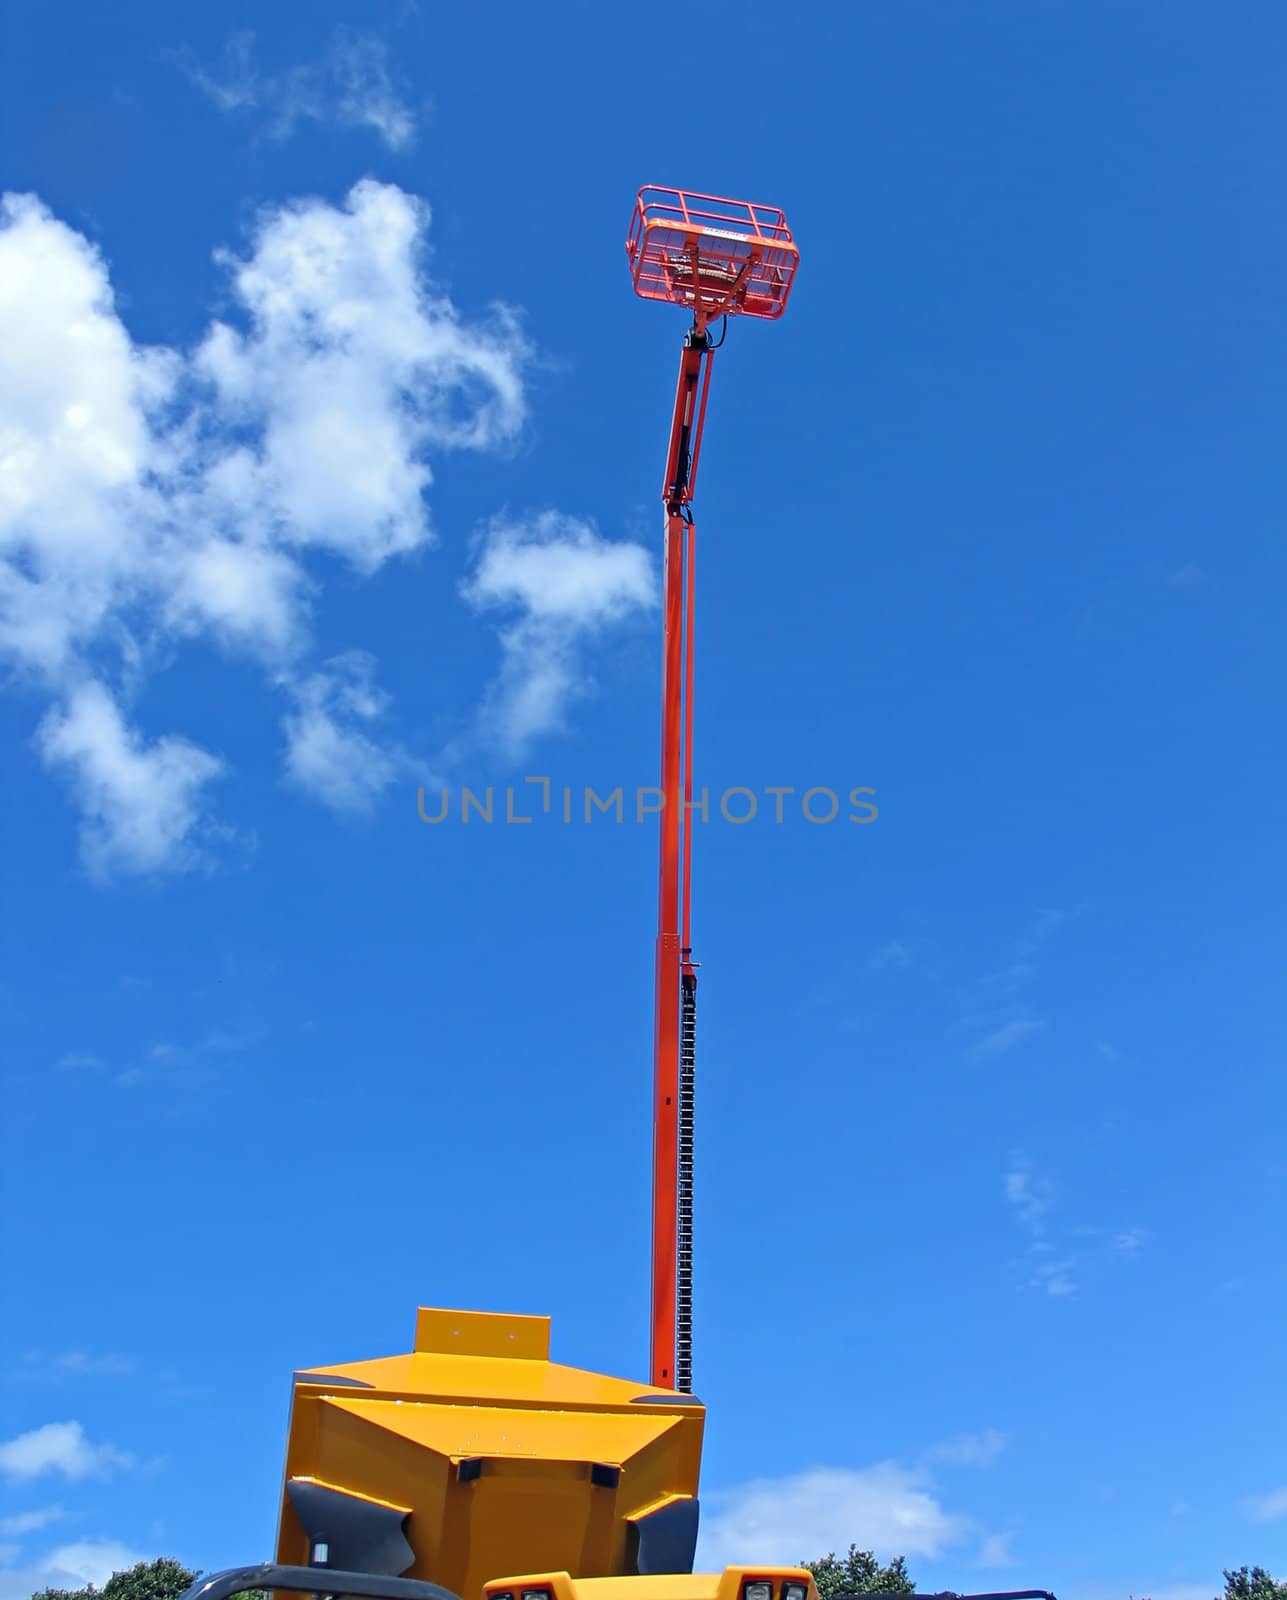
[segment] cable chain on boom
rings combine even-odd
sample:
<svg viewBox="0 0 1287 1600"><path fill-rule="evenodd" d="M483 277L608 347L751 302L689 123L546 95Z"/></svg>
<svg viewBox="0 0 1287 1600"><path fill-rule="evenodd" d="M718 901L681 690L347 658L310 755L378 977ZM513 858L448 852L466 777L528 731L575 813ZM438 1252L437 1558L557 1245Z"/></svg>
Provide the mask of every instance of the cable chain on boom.
<svg viewBox="0 0 1287 1600"><path fill-rule="evenodd" d="M678 1133L675 1389L683 1393L692 1393L693 1309L693 1250L695 1085L696 973L685 972L682 979L680 1025Z"/></svg>

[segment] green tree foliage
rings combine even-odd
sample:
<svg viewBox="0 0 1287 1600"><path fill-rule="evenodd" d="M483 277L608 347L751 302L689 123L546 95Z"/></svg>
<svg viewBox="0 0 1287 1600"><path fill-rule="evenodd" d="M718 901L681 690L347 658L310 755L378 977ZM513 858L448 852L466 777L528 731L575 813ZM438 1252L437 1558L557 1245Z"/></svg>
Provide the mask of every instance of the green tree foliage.
<svg viewBox="0 0 1287 1600"><path fill-rule="evenodd" d="M103 1600L176 1600L194 1581L197 1574L186 1569L176 1559L165 1557L149 1563L141 1562L131 1569L113 1574L107 1581L102 1590Z"/></svg>
<svg viewBox="0 0 1287 1600"><path fill-rule="evenodd" d="M1276 1581L1264 1568L1243 1566L1236 1570L1224 1569L1225 1587L1223 1597L1215 1597L1215 1600L1287 1600L1287 1583Z"/></svg>
<svg viewBox="0 0 1287 1600"><path fill-rule="evenodd" d="M916 1587L906 1571L905 1558L900 1556L886 1566L881 1566L871 1551L861 1551L852 1543L846 1556L839 1558L832 1552L818 1559L800 1563L812 1573L821 1600L830 1600L837 1595L859 1593L888 1593L911 1594ZM1246 1596L1245 1600L1277 1600L1276 1596ZM1244 1600L1240 1595L1229 1600Z"/></svg>
<svg viewBox="0 0 1287 1600"><path fill-rule="evenodd" d="M176 1600L195 1580L196 1574L172 1558L166 1557L150 1562L141 1562L128 1570L114 1573L100 1590L93 1584L76 1591L47 1589L34 1596L32 1600Z"/></svg>
<svg viewBox="0 0 1287 1600"><path fill-rule="evenodd" d="M33 1596L31 1600L176 1600L195 1580L199 1574L186 1568L174 1558L164 1557L150 1562L140 1562L128 1570L114 1573L100 1590L92 1584L81 1590L46 1589ZM259 1590L246 1591L245 1600L267 1600L266 1592Z"/></svg>
<svg viewBox="0 0 1287 1600"><path fill-rule="evenodd" d="M1223 1575L1225 1579L1225 1600L1287 1600L1287 1583L1275 1581L1263 1568L1243 1566L1235 1572L1225 1568Z"/></svg>

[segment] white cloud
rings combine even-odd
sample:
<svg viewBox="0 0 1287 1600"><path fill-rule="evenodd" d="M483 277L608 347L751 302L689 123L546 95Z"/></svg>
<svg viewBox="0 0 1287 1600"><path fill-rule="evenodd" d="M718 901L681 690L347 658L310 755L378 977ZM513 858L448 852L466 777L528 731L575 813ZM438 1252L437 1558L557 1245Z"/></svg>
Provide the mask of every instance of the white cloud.
<svg viewBox="0 0 1287 1600"><path fill-rule="evenodd" d="M416 137L416 115L398 93L389 70L387 49L383 43L340 28L334 33L327 55L319 63L297 67L278 74L261 75L254 66L254 35L248 32L234 34L227 45L224 74L216 77L189 60L184 63L190 77L220 109L228 113L259 111L267 115L270 137L287 139L301 122L310 120L373 130L392 151L409 149Z"/></svg>
<svg viewBox="0 0 1287 1600"><path fill-rule="evenodd" d="M110 1352L94 1353L81 1350L70 1350L57 1357L55 1365L59 1370L71 1374L85 1376L126 1376L135 1372L135 1363L119 1355Z"/></svg>
<svg viewBox="0 0 1287 1600"><path fill-rule="evenodd" d="M197 370L211 383L215 408L227 421L256 428L259 451L228 448L218 455L211 491L289 545L315 544L333 548L365 572L431 537L422 491L432 479L424 454L429 447L491 450L514 436L525 417L520 369L527 352L512 313L500 309L489 324L464 325L451 302L433 292L420 275L421 255L430 215L424 203L394 187L365 179L354 186L341 209L313 200L279 208L262 218L252 255L243 261L221 254L250 325L245 333L217 322L196 355Z"/></svg>
<svg viewBox="0 0 1287 1600"><path fill-rule="evenodd" d="M1017 1160L1003 1175L1004 1195L1022 1226L1033 1235L1040 1235L1051 1200L1051 1186L1048 1179L1036 1176L1026 1163Z"/></svg>
<svg viewBox="0 0 1287 1600"><path fill-rule="evenodd" d="M1029 1279L1029 1287L1038 1289L1053 1298L1066 1298L1078 1293L1078 1284L1072 1274L1076 1264L1071 1258L1052 1261L1036 1262Z"/></svg>
<svg viewBox="0 0 1287 1600"><path fill-rule="evenodd" d="M1040 911L1024 934L1016 941L1012 949L1013 959L1020 961L1029 961L1061 926L1065 920L1065 913L1059 908L1045 908Z"/></svg>
<svg viewBox="0 0 1287 1600"><path fill-rule="evenodd" d="M927 1454L927 1459L933 1462L953 1466L984 1467L992 1465L1005 1449L1009 1441L1005 1433L995 1429L988 1429L977 1433L960 1435L934 1446Z"/></svg>
<svg viewBox="0 0 1287 1600"><path fill-rule="evenodd" d="M1003 1176L1004 1195L1019 1225L1029 1238L1028 1254L1038 1258L1028 1264L1027 1286L1056 1299L1068 1298L1078 1293L1078 1284L1074 1274L1076 1263L1071 1257L1059 1257L1054 1245L1047 1236L1047 1218L1053 1194L1053 1186L1048 1178L1035 1172L1026 1159L1016 1156Z"/></svg>
<svg viewBox="0 0 1287 1600"><path fill-rule="evenodd" d="M225 48L226 76L221 80L211 76L189 59L183 59L183 64L189 76L222 111L231 112L254 107L259 100L259 82L253 61L253 32L243 31L232 34Z"/></svg>
<svg viewBox="0 0 1287 1600"><path fill-rule="evenodd" d="M1263 1522L1274 1521L1287 1517L1287 1486L1252 1498L1245 1502L1246 1513L1254 1520Z"/></svg>
<svg viewBox="0 0 1287 1600"><path fill-rule="evenodd" d="M103 1065L102 1060L97 1056L87 1052L74 1051L66 1053L58 1059L55 1064L56 1070L65 1071L81 1070L86 1071L93 1071L100 1070Z"/></svg>
<svg viewBox="0 0 1287 1600"><path fill-rule="evenodd" d="M0 1519L0 1536L8 1538L21 1537L40 1530L63 1517L65 1513L61 1505L52 1505L6 1516Z"/></svg>
<svg viewBox="0 0 1287 1600"><path fill-rule="evenodd" d="M86 1437L82 1425L74 1420L44 1425L0 1444L0 1474L15 1480L28 1480L52 1473L59 1473L69 1480L109 1476L114 1470L132 1467L134 1458L108 1444L92 1444Z"/></svg>
<svg viewBox="0 0 1287 1600"><path fill-rule="evenodd" d="M50 215L34 197L9 195L0 200L0 335L6 354L0 378L0 650L36 671L54 675L64 668L77 645L103 627L110 613L135 585L146 542L139 518L153 442L147 413L173 381L165 355L136 349L115 314L106 271L94 247Z"/></svg>
<svg viewBox="0 0 1287 1600"><path fill-rule="evenodd" d="M383 747L362 730L376 724L386 711L388 698L374 686L374 659L357 651L326 662L325 669L300 681L290 688L297 705L283 720L287 740L286 769L290 781L339 813L358 813L369 809L406 761L400 753Z"/></svg>
<svg viewBox="0 0 1287 1600"><path fill-rule="evenodd" d="M144 1558L122 1543L112 1540L88 1540L68 1544L53 1550L40 1567L51 1578L69 1575L80 1581L78 1586L91 1584L99 1588L116 1572L128 1570Z"/></svg>
<svg viewBox="0 0 1287 1600"><path fill-rule="evenodd" d="M177 642L200 637L260 661L279 679L308 682L303 663L317 581L306 564L314 551L329 549L362 575L434 539L425 499L432 453L502 448L523 426L526 345L508 309L469 324L423 273L429 209L396 187L364 179L337 205L309 199L262 212L244 257L222 252L233 308L189 353L136 346L116 312L107 268L98 250L28 194L0 201L0 339L7 355L0 377L0 655L56 701L38 740L46 761L69 772L85 808L85 856L98 875L194 867L213 836L204 799L222 764L179 734L152 738L129 725L131 690Z"/></svg>
<svg viewBox="0 0 1287 1600"><path fill-rule="evenodd" d="M563 728L568 705L593 687L582 663L582 643L587 636L657 603L650 555L641 545L605 540L590 522L548 511L523 519L496 518L485 531L474 571L461 592L478 611L495 609L518 614L500 628L504 663L484 705L484 731L512 759L517 759L537 735Z"/></svg>
<svg viewBox="0 0 1287 1600"><path fill-rule="evenodd" d="M477 605L518 605L529 617L584 627L618 620L634 609L656 602L649 553L640 545L603 540L588 522L546 511L524 522L496 521L489 527L468 593Z"/></svg>
<svg viewBox="0 0 1287 1600"><path fill-rule="evenodd" d="M1140 1227L1133 1227L1114 1234L1112 1248L1116 1254L1127 1257L1135 1255L1148 1241L1150 1237L1148 1231Z"/></svg>
<svg viewBox="0 0 1287 1600"><path fill-rule="evenodd" d="M1019 1018L1001 1025L976 1043L967 1053L966 1058L971 1064L1008 1052L1045 1026L1043 1019Z"/></svg>
<svg viewBox="0 0 1287 1600"><path fill-rule="evenodd" d="M416 116L394 89L388 69L386 48L381 42L361 38L340 29L332 47L329 63L336 90L335 117L342 125L372 128L392 151L400 151L413 145L416 133Z"/></svg>
<svg viewBox="0 0 1287 1600"><path fill-rule="evenodd" d="M126 726L116 703L103 685L89 681L73 691L64 709L50 713L40 728L38 743L47 764L69 771L82 808L81 845L83 861L93 876L104 880L119 871L142 874L191 866L201 858L197 836L206 817L202 791L223 771L222 761L180 737L167 737L148 744Z"/></svg>
<svg viewBox="0 0 1287 1600"><path fill-rule="evenodd" d="M986 1568L1003 1568L1012 1567L1017 1564L1017 1559L1010 1550L1010 1541L1013 1535L1006 1533L989 1535L983 1541L976 1559L976 1565Z"/></svg>
<svg viewBox="0 0 1287 1600"><path fill-rule="evenodd" d="M896 1555L933 1558L970 1535L970 1519L945 1511L926 1476L889 1461L862 1469L820 1468L777 1479L759 1480L706 1497L698 1554L699 1570L717 1570L734 1561L793 1564L827 1550L844 1550L854 1541L886 1560Z"/></svg>
<svg viewBox="0 0 1287 1600"><path fill-rule="evenodd" d="M216 533L185 546L170 542L159 554L167 580L162 612L166 625L178 634L198 634L206 629L228 645L270 659L290 655L303 641L308 580L295 559L281 550ZM211 471L209 482L218 483L219 468Z"/></svg>

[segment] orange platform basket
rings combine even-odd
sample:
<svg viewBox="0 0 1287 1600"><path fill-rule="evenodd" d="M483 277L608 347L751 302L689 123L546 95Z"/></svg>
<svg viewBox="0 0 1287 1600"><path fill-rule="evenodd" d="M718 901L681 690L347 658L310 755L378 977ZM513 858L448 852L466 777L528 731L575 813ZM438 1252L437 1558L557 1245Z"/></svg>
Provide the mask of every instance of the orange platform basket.
<svg viewBox="0 0 1287 1600"><path fill-rule="evenodd" d="M642 297L690 307L700 325L722 315L740 314L776 320L784 311L798 265L798 251L781 208L670 189L647 187L640 190L625 244L635 291Z"/></svg>

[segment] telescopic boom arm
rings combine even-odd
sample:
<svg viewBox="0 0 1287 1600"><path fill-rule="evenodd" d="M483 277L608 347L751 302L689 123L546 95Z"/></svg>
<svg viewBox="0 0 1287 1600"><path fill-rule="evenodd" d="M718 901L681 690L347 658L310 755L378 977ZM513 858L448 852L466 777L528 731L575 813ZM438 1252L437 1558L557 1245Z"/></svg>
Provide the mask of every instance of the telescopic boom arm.
<svg viewBox="0 0 1287 1600"><path fill-rule="evenodd" d="M661 766L662 797L654 1040L654 1158L651 1382L691 1393L692 1289L692 1183L696 994L697 975L691 948L691 818L693 706L694 524L689 505L694 490L713 361L708 333L695 322L682 351L663 491L665 506Z"/></svg>
<svg viewBox="0 0 1287 1600"><path fill-rule="evenodd" d="M653 1231L652 1238L651 1378L654 1385L691 1393L692 1315L693 1127L697 971L691 948L691 836L695 531L690 505L695 487L714 351L707 329L714 320L740 314L775 320L785 309L799 254L781 209L670 189L641 189L625 243L634 287L641 297L686 307L693 318L681 357L662 494L665 507L659 899L655 970Z"/></svg>

